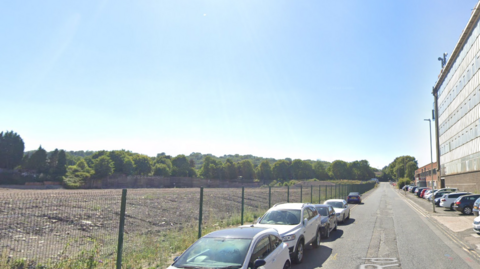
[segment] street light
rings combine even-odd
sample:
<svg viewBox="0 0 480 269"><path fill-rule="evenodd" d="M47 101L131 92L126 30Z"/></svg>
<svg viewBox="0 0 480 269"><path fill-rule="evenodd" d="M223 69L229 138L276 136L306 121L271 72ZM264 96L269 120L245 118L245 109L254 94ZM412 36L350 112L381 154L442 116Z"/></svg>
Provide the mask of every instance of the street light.
<svg viewBox="0 0 480 269"><path fill-rule="evenodd" d="M431 126L431 120L429 119L424 119L424 121L428 121L429 122L430 136L430 147L431 157L430 172L431 176L432 194L433 197L432 201L433 211L435 214L435 197L433 193L433 162L432 147L432 143Z"/></svg>

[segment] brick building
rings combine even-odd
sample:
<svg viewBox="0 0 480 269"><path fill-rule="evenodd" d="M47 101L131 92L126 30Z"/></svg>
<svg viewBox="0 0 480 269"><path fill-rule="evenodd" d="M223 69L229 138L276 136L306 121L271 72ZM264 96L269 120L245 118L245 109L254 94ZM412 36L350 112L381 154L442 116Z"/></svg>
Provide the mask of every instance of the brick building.
<svg viewBox="0 0 480 269"><path fill-rule="evenodd" d="M421 167L415 171L415 185L419 186L419 185L423 186L432 187L432 183L434 188L438 188L438 186L439 186L437 182L438 178L437 173L437 164L436 162L432 164L430 163L422 167ZM433 182L432 179L432 174L433 176Z"/></svg>

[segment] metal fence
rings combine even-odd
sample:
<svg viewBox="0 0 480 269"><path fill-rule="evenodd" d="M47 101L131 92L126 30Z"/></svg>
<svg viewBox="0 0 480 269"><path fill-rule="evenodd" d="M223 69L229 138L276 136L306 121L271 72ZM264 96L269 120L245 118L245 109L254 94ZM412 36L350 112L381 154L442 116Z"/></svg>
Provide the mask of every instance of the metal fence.
<svg viewBox="0 0 480 269"><path fill-rule="evenodd" d="M298 202L319 203L332 198L345 198L349 192L357 191L362 193L374 187L374 183L366 184L293 187L248 188L130 189L126 191L125 212L121 211L122 190L49 190L21 191L12 190L0 191L0 268L118 268L121 260L121 268L165 268L175 255L180 253L200 236L217 229L252 222L276 203L289 202ZM124 212L124 226L122 234L121 220Z"/></svg>

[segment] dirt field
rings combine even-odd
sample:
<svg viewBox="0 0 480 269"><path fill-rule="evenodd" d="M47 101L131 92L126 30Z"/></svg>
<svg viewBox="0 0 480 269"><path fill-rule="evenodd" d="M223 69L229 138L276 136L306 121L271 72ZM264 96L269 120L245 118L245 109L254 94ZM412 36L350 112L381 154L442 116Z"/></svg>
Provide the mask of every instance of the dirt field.
<svg viewBox="0 0 480 269"><path fill-rule="evenodd" d="M83 250L96 246L98 256L104 259L114 259L116 255L121 197L122 190L22 190L0 189L0 245L3 255L15 259L26 259L40 263L73 257ZM127 196L124 247L124 252L134 252L141 248L144 243L137 238L144 237L154 238L163 236L171 230L180 230L186 227L198 227L200 190L196 188L189 189L128 189ZM203 218L203 226L215 225L224 220L240 215L242 188L220 188L218 189L204 189ZM245 188L245 212L265 212L268 208L269 188ZM300 188L292 188L287 196L287 187L282 188L272 188L271 205L289 200L293 202L300 202ZM303 202L310 202L310 188L304 188L302 192ZM314 187L312 198L318 200L318 187ZM321 188L322 201L325 196L325 187ZM327 194L331 191L328 187Z"/></svg>

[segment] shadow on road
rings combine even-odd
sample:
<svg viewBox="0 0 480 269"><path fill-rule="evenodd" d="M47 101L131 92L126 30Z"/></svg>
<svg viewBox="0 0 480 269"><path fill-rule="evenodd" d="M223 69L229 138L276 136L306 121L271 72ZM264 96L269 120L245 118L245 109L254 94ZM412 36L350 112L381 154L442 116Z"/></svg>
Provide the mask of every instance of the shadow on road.
<svg viewBox="0 0 480 269"><path fill-rule="evenodd" d="M304 260L302 264L295 264L291 267L293 268L312 268L322 267L323 263L330 257L332 253L332 249L326 246L322 245L321 244L319 248L317 248L309 247L305 248L304 256Z"/></svg>
<svg viewBox="0 0 480 269"><path fill-rule="evenodd" d="M355 219L354 218L350 218L350 219L344 221L343 223L338 223L343 226L345 225L349 225L354 223L355 221Z"/></svg>
<svg viewBox="0 0 480 269"><path fill-rule="evenodd" d="M325 238L321 241L324 242L330 242L334 241L339 238L342 237L343 233L344 233L343 230L338 229L335 231L331 231L329 238Z"/></svg>

